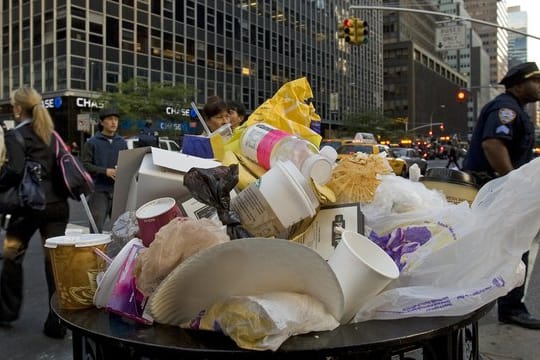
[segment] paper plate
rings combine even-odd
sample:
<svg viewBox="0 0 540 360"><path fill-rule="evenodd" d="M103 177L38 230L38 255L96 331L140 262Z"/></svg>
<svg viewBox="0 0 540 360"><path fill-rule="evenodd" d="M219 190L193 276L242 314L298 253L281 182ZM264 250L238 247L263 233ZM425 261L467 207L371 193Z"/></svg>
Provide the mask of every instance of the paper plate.
<svg viewBox="0 0 540 360"><path fill-rule="evenodd" d="M338 319L342 316L344 302L342 292L336 276L325 260L313 250L300 244L285 240L264 238L248 238L235 240L212 247L192 256L177 267L163 280L150 299L150 311L155 321L176 326L193 319L216 302L233 295L256 295L278 291L294 292L309 295L323 303L328 312Z"/></svg>

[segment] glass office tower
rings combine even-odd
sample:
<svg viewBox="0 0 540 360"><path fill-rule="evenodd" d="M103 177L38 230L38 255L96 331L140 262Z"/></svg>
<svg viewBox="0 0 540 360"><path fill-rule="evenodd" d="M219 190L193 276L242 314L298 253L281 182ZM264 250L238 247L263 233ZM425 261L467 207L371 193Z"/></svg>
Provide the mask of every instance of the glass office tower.
<svg viewBox="0 0 540 360"><path fill-rule="evenodd" d="M9 95L12 90L22 85L32 85L43 94L44 102L54 116L57 128L70 140L78 140L77 115L95 110L96 104L90 99L102 90L114 91L117 83L136 77L166 84L187 84L197 89L195 103L203 105L208 96L215 94L229 100L240 100L251 111L273 95L285 82L306 76L314 92L313 103L323 122L323 128L339 124L345 114L370 110L382 111L382 13L370 10L350 12L348 8L352 2L344 0L258 0L213 1L203 0L2 0L1 35L0 117L10 120ZM370 26L369 42L361 46L352 46L337 38L336 31L338 22L349 16L363 17ZM185 121L190 112L178 111L178 122ZM364 1L368 5L380 5L381 0Z"/></svg>

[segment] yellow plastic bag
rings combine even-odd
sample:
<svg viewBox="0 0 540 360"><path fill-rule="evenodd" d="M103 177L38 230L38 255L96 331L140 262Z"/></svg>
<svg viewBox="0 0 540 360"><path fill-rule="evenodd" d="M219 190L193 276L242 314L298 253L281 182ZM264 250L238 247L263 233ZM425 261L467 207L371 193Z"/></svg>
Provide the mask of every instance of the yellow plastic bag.
<svg viewBox="0 0 540 360"><path fill-rule="evenodd" d="M314 96L307 78L303 77L284 84L275 94L272 98L268 99L253 112L245 123L235 129L233 135L229 141L225 146L225 150L231 150L235 152L240 152L240 146L239 141L244 131L250 126L259 122L264 122L270 125L311 142L319 148L321 136L309 127L312 121L320 121L320 117L316 114L314 106L306 101Z"/></svg>

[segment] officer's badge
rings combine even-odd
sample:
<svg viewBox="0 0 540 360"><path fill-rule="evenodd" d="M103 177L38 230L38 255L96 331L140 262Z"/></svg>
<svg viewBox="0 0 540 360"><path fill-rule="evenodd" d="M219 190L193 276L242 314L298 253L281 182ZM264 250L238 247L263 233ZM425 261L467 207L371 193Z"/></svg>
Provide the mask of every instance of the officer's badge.
<svg viewBox="0 0 540 360"><path fill-rule="evenodd" d="M497 127L495 131L496 134L501 134L508 135L510 132L510 130L508 126L504 125L501 125Z"/></svg>
<svg viewBox="0 0 540 360"><path fill-rule="evenodd" d="M511 109L507 108L500 108L498 112L499 119L501 123L506 124L510 123L515 119L517 115L515 111Z"/></svg>

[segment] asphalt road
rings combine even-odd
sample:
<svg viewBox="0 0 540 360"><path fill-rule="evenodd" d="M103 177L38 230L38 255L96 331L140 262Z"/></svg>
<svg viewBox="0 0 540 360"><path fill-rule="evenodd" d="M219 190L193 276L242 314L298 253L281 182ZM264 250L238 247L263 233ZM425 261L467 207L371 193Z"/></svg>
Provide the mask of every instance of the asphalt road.
<svg viewBox="0 0 540 360"><path fill-rule="evenodd" d="M45 337L42 333L42 326L47 314L47 295L42 257L43 250L38 237L34 236L31 242L25 261L24 307L20 319L14 323L11 328L0 327L0 359L4 360L21 359L58 360L72 359L71 346L71 336L70 331L64 340L56 340ZM522 359L527 360L535 360L539 358L540 338L538 331L521 329L513 326L499 324L496 318L496 309L494 309L480 321L480 350L484 360ZM533 314L540 316L540 272L539 267L532 266L526 298L526 303ZM70 223L78 225L86 226L87 222L81 204L73 201ZM446 160L430 161L430 166L446 166ZM534 243L532 264L535 260L538 246L538 238Z"/></svg>

